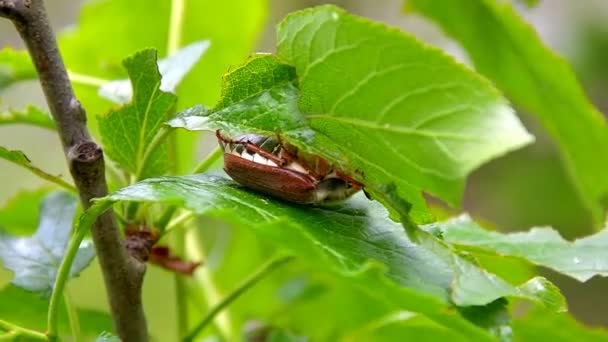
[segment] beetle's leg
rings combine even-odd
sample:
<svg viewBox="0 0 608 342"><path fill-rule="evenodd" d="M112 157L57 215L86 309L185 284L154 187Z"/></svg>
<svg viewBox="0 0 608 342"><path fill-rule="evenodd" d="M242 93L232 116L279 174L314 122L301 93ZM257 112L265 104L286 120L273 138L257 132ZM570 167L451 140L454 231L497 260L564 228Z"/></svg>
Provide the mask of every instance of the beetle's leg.
<svg viewBox="0 0 608 342"><path fill-rule="evenodd" d="M225 150L227 144L232 150L233 146L233 145L238 144L238 142L226 137L221 134L219 129L217 130L216 130L215 134L221 147Z"/></svg>
<svg viewBox="0 0 608 342"><path fill-rule="evenodd" d="M285 162L283 159L261 148L260 147L249 142L248 142L244 144L244 145L247 150L258 154L269 160L273 161L276 165L282 166Z"/></svg>

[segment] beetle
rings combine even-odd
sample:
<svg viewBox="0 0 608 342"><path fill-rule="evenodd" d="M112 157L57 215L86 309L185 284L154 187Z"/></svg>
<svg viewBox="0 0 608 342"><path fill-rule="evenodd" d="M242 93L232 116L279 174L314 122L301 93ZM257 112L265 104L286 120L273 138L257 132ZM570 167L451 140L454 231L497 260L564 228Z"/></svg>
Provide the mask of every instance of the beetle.
<svg viewBox="0 0 608 342"><path fill-rule="evenodd" d="M224 153L224 169L227 174L238 183L259 192L287 201L302 204L328 204L348 198L361 189L362 185L331 164L321 157L305 153L293 146L282 142L280 138L253 134L246 134L231 138L223 136L218 129L215 134Z"/></svg>

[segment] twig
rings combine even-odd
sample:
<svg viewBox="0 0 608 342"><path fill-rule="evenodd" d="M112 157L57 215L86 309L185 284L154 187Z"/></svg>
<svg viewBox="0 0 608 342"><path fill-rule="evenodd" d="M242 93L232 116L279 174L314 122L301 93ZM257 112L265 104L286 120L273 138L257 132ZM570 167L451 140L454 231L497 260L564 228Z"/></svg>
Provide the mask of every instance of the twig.
<svg viewBox="0 0 608 342"><path fill-rule="evenodd" d="M183 339L184 342L191 341L210 323L212 322L216 315L220 312L236 299L243 293L254 285L275 269L294 258L291 256L281 256L272 259L263 265L246 279L225 298L211 309L198 325Z"/></svg>
<svg viewBox="0 0 608 342"><path fill-rule="evenodd" d="M20 340L18 338L23 336L24 340L33 341L47 341L47 336L39 332L24 328L18 326L8 322L0 320L0 326L1 330L5 330L7 332L2 335L5 336L9 335L10 341Z"/></svg>
<svg viewBox="0 0 608 342"><path fill-rule="evenodd" d="M105 196L107 192L103 154L101 149L91 138L87 129L85 112L75 96L65 67L59 52L54 34L50 26L42 0L0 0L0 16L10 19L26 44L38 74L46 99L57 128L74 182L79 192L83 207L88 208L92 198ZM146 323L141 300L141 288L146 265L129 255L123 245L113 213L110 209L99 217L92 228L92 234L103 276L117 335L124 341L148 341L148 336ZM49 336L50 340L56 336Z"/></svg>

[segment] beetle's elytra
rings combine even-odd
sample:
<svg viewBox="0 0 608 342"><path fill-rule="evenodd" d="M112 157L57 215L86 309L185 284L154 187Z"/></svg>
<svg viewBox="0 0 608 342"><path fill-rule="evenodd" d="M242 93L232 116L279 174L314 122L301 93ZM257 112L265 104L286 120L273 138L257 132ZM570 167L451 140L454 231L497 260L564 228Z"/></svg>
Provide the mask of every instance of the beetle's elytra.
<svg viewBox="0 0 608 342"><path fill-rule="evenodd" d="M243 135L233 138L223 137L218 129L216 135L220 144L224 151L224 169L228 175L240 184L253 190L291 202L303 204L324 204L338 201L347 198L361 189L361 184L352 179L320 157L302 153L292 146L283 144L278 138L252 134Z"/></svg>

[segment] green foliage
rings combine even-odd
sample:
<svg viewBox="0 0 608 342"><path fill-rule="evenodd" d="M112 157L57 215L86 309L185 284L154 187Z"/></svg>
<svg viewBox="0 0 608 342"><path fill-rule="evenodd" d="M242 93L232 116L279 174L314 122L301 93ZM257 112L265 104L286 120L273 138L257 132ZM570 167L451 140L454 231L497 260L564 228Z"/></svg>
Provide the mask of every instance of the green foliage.
<svg viewBox="0 0 608 342"><path fill-rule="evenodd" d="M121 67L122 60L138 51L152 47L158 51L159 56L166 56L173 53L181 46L203 40L209 40L211 44L203 59L197 63L178 88L179 101L178 108L185 108L199 103L212 104L218 99L222 74L232 65L237 64L252 50L266 18L268 0L240 0L224 2L185 0L183 13L172 23L170 7L177 1L160 0L153 6L146 0L125 1L121 0L88 2L82 8L77 29L66 32L60 38L60 47L70 71L107 79L118 79L126 77ZM176 160L172 161L172 167L183 173L188 172L196 162L195 152L196 136L192 135L178 134L175 140ZM107 112L110 107L107 102L98 100L97 87L83 84L76 87L77 94L90 113L99 114ZM101 48L109 45L113 48Z"/></svg>
<svg viewBox="0 0 608 342"><path fill-rule="evenodd" d="M49 305L49 300L38 293L27 291L12 285L8 285L0 289L0 301L3 305L0 306L0 316L4 320L9 320L14 323L30 329L44 330L46 323L46 311ZM106 329L108 330L112 329L112 322L108 313L90 309L78 308L77 311L81 319L81 336L91 341L102 330ZM60 318L59 331L62 338L69 339L70 331L66 309L63 305L60 312Z"/></svg>
<svg viewBox="0 0 608 342"><path fill-rule="evenodd" d="M167 58L158 61L158 71L161 77L159 89L163 91L168 92L175 93L177 87L184 77L199 60L201 56L209 46L209 41L202 41L193 43L186 47L177 51ZM119 80L106 83L99 88L99 95L117 103L129 103L132 99L132 86L130 80L127 79L123 80Z"/></svg>
<svg viewBox="0 0 608 342"><path fill-rule="evenodd" d="M535 308L518 319L514 320L513 326L515 341L536 341L540 339L545 339L553 341L573 342L574 341L605 341L608 337L608 331L599 328L593 329L588 328L579 323L571 316L565 313L557 314L539 308Z"/></svg>
<svg viewBox="0 0 608 342"><path fill-rule="evenodd" d="M160 175L166 172L168 168L168 159L166 145L156 146L154 150L148 149L161 128L163 123L168 120L170 111L176 103L176 96L160 90L160 76L156 62L156 52L152 50L145 50L125 60L124 64L133 85L133 102L98 119L99 127L107 154L123 168L135 175L137 179Z"/></svg>
<svg viewBox="0 0 608 342"><path fill-rule="evenodd" d="M28 54L23 50L14 50L9 47L4 47L0 52L0 91L14 83L28 79L36 78L36 73Z"/></svg>
<svg viewBox="0 0 608 342"><path fill-rule="evenodd" d="M488 83L450 59L437 50L433 50L401 32L351 15L338 8L326 6L289 15L278 27L278 58L296 68L298 93L292 91L295 82L284 83L293 74L280 65L270 66L272 56L262 64L257 58L228 76L217 118L246 132L252 128L273 132L279 129L306 147L335 160L343 160L351 171L357 170L363 183L372 188L390 182L397 183L399 193L413 203L414 216L421 220L424 216L425 205L420 193L424 190L453 204L457 204L462 194L466 175L485 161L531 142L532 138L525 130L506 103ZM301 114L313 132L303 127L293 127L292 122L302 122ZM296 117L284 123L274 123L289 115ZM243 120L244 113L250 113L247 120ZM247 71L258 77L243 75Z"/></svg>
<svg viewBox="0 0 608 342"><path fill-rule="evenodd" d="M1 146L0 147L0 158L8 161L25 168L31 172L44 179L63 187L68 190L75 191L74 187L62 179L58 176L51 175L36 167L32 165L31 161L27 157L22 151L9 150Z"/></svg>
<svg viewBox="0 0 608 342"><path fill-rule="evenodd" d="M498 90L479 74L399 30L359 17L333 6L322 6L290 14L278 26L277 53L250 55L267 13L267 0L218 2L161 0L154 7L144 0L127 1L111 0L84 4L78 26L58 38L78 96L93 121L92 132L102 138L111 186L123 188L99 200L81 216L74 234L70 235L77 199L65 193L51 193L46 189L16 194L0 211L0 262L15 274L14 285L63 297L66 303L50 305L47 299L10 285L0 291L0 330L11 333L4 321L39 331L58 328L51 317L58 317L60 339L115 341L108 314L71 305L62 281L81 272L95 255L89 242L79 245L99 214L114 209L122 223L154 224L174 254L186 260L204 262L191 277L175 277L177 314L159 318L151 307L172 307L172 295L146 308L157 322L178 325L178 331L150 323L152 337L163 340L186 336L214 309L221 308L196 338L227 340L302 341L489 340L604 340L607 332L585 328L563 312L568 305L556 285L534 273L533 264L548 267L584 282L594 275L606 275L607 242L604 231L569 243L551 228L535 228L527 232L508 234L488 231L466 216L418 227L415 223L432 221L423 193L427 192L455 207L460 203L466 179L478 166L534 141ZM585 98L569 67L546 48L509 5L490 0L459 0L448 5L416 0L409 7L434 19L468 51L477 69L518 105L536 115L553 138L585 203L599 223L608 187L604 154L608 135L605 122ZM197 134L172 128L222 131L227 135L246 133L276 134L305 151L322 156L362 182L372 201L359 194L344 203L326 207L295 206L251 191L213 172L185 176L198 161L193 157ZM0 92L13 83L37 77L25 51L0 50ZM29 107L0 113L0 124L26 124L54 130L52 120L40 109ZM241 294L238 287L277 254L297 257ZM32 166L24 153L0 148L0 156L64 187L72 186ZM164 273L145 285L165 294L174 278ZM221 153L213 152L195 169L202 172L217 164ZM521 300L535 307L521 316ZM235 299L227 308L217 305L227 298ZM36 229L36 205L43 202ZM117 108L103 98L125 106Z"/></svg>
<svg viewBox="0 0 608 342"><path fill-rule="evenodd" d="M38 217L33 213L37 213L39 205L42 201L44 197L48 194L49 190L44 188L33 191L24 191L18 193L7 201L0 210L0 226L8 233L12 235L31 235L35 232L38 221Z"/></svg>
<svg viewBox="0 0 608 342"><path fill-rule="evenodd" d="M488 77L519 106L536 116L555 141L585 204L592 213L597 225L602 223L608 194L608 179L605 175L608 168L608 127L602 114L589 102L570 67L558 56L544 45L532 28L516 13L508 2L502 3L492 0L465 0L453 1L444 6L438 6L431 0L414 0L406 2L406 8L420 13L437 22L447 34L459 41L469 54L477 70ZM462 25L464 19L468 24Z"/></svg>
<svg viewBox="0 0 608 342"><path fill-rule="evenodd" d="M0 259L5 268L13 272L14 276L12 283L18 286L31 291L47 291L52 290L60 263L64 255L70 235L77 204L76 198L65 192L56 192L46 196L41 205L39 222L37 230L32 236L24 237L11 236L0 229ZM88 265L95 255L95 251L91 242L83 242L80 247L78 253L70 270L70 276L75 277Z"/></svg>
<svg viewBox="0 0 608 342"><path fill-rule="evenodd" d="M169 177L146 180L123 189L107 197L95 205L107 205L117 201L128 201L162 203L182 206L199 214L210 215L254 230L257 235L267 239L314 264L320 269L336 272L341 276L354 277L353 282L374 290L385 302L395 301L400 309L432 314L437 321L449 326L456 324L441 313L450 302L463 306L488 304L504 296L513 296L527 298L540 302L555 310L564 310L564 301L556 288L543 278L534 278L522 286L516 287L478 268L471 262L455 254L429 236L425 238L421 246L417 246L408 240L400 225L390 220L386 211L378 204L370 204L360 196L339 207L313 209L290 205L244 191L227 180L211 176L198 175L181 177Z"/></svg>
<svg viewBox="0 0 608 342"><path fill-rule="evenodd" d="M588 280L595 275L608 276L608 250L604 247L608 246L608 230L604 229L596 234L571 242L565 240L554 230L550 228L533 228L526 232L506 234L485 230L467 216L462 216L439 225L443 239L448 243L471 247L500 255L518 257L534 264L547 267L583 282Z"/></svg>
<svg viewBox="0 0 608 342"><path fill-rule="evenodd" d="M53 130L55 129L55 125L49 115L38 108L34 106L30 105L24 110L8 110L0 113L0 125L15 124L27 124Z"/></svg>

